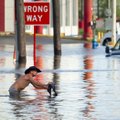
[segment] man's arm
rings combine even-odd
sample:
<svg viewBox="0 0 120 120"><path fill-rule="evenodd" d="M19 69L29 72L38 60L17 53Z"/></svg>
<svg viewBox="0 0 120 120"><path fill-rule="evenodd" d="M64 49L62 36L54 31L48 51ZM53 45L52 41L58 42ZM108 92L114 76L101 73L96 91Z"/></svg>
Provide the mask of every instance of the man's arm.
<svg viewBox="0 0 120 120"><path fill-rule="evenodd" d="M37 84L32 83L33 86L38 89L48 89L48 85L42 84L41 83Z"/></svg>
<svg viewBox="0 0 120 120"><path fill-rule="evenodd" d="M47 89L48 87L48 85L47 84L43 84L38 81L34 80L31 76L30 81L31 83L35 88L40 89Z"/></svg>
<svg viewBox="0 0 120 120"><path fill-rule="evenodd" d="M51 97L51 90L53 90L54 94L54 96L57 96L56 87L55 89L55 84L51 82L47 84L43 84L38 81L34 80L31 76L30 82L35 88L42 89L46 89L49 93Z"/></svg>

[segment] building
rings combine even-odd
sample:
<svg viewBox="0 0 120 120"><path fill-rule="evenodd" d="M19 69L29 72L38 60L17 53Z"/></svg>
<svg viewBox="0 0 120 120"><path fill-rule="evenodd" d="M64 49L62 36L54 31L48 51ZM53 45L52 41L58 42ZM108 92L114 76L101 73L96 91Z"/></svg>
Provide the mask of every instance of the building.
<svg viewBox="0 0 120 120"><path fill-rule="evenodd" d="M71 36L78 35L78 0L60 0L60 15L61 21L60 19L61 23L60 23L61 25L61 34L68 36ZM1 16L0 21L0 31L3 32L14 32L15 30L14 31L15 21L14 2L16 1L12 0L13 1L7 0L0 0L1 4L0 5L0 10L1 8L0 13ZM51 10L50 15L51 13L50 17L51 15L50 21L50 25L44 26L37 26L37 33L47 35L53 35L53 22L52 22L53 20L52 15L53 17L52 12L52 0L35 0L36 1L48 1L50 2ZM26 32L33 34L34 30L34 26L32 25L26 25ZM34 1L34 0L24 0L24 2L29 2Z"/></svg>
<svg viewBox="0 0 120 120"><path fill-rule="evenodd" d="M14 24L15 22L14 19L15 21L14 16L14 0L0 0L0 32L14 32Z"/></svg>

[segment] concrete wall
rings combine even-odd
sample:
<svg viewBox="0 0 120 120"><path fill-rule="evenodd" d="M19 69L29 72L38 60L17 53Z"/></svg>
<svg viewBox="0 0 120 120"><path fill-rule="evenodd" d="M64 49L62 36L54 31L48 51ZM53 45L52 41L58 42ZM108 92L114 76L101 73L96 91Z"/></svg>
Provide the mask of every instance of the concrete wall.
<svg viewBox="0 0 120 120"><path fill-rule="evenodd" d="M14 25L15 21L14 12L15 12L14 9L15 11L14 6L14 0L5 0L5 32L14 32Z"/></svg>
<svg viewBox="0 0 120 120"><path fill-rule="evenodd" d="M4 23L5 19L4 14L5 16L5 8L4 10L5 4L5 0L0 0L0 32L3 32L4 30Z"/></svg>

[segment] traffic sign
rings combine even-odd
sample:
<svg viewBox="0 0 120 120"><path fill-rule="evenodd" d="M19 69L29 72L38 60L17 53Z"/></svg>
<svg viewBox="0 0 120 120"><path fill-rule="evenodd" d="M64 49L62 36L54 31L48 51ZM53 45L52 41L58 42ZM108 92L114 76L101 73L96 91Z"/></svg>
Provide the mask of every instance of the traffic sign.
<svg viewBox="0 0 120 120"><path fill-rule="evenodd" d="M50 7L49 2L25 2L24 5L24 9L25 23L27 25L48 25L50 22L50 18L49 20L50 14Z"/></svg>

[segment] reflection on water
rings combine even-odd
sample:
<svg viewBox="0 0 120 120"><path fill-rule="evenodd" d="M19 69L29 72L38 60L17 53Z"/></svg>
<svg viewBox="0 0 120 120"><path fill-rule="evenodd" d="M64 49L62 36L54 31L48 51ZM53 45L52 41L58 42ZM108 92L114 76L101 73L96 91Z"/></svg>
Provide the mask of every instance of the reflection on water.
<svg viewBox="0 0 120 120"><path fill-rule="evenodd" d="M47 82L50 80L55 81L58 93L58 96L49 98L46 90L39 90L30 85L23 91L25 95L20 98L22 99L16 100L10 99L8 96L8 91L9 87L16 79L19 75L23 74L26 67L33 65L33 57L31 47L33 46L27 46L28 54L28 60L27 64L13 64L13 58L10 56L13 56L14 46L0 46L0 59L5 59L0 62L1 67L0 78L0 115L2 120L17 120L15 119L24 120L109 120L119 120L120 116L120 93L119 66L120 60L117 58L105 58L102 48L95 49L95 50L91 49L91 44L86 43L83 48L83 44L62 44L63 52L62 56L53 56L52 51L52 45L38 45L37 48L36 66L44 72L38 74L37 78L41 82ZM10 68L7 67L10 63Z"/></svg>
<svg viewBox="0 0 120 120"><path fill-rule="evenodd" d="M54 70L61 68L60 67L61 60L61 56L60 55L56 55L55 57L54 55L54 67L53 65ZM58 73L53 73L53 81L56 85L58 88L58 84L60 76Z"/></svg>
<svg viewBox="0 0 120 120"><path fill-rule="evenodd" d="M83 111L85 117L90 119L94 119L95 120L91 114L91 112L94 112L95 110L94 104L90 101L93 99L94 99L95 95L95 89L94 91L95 83L93 79L93 72L85 72L83 76L83 79L86 85L84 88L85 88L86 96L86 106L84 110ZM88 55L84 57L84 68L88 70L92 70L93 68L94 61L93 60L93 56Z"/></svg>
<svg viewBox="0 0 120 120"><path fill-rule="evenodd" d="M3 67L5 64L5 57L1 55L0 56L0 67ZM0 45L0 51L4 51L5 46L4 45Z"/></svg>

